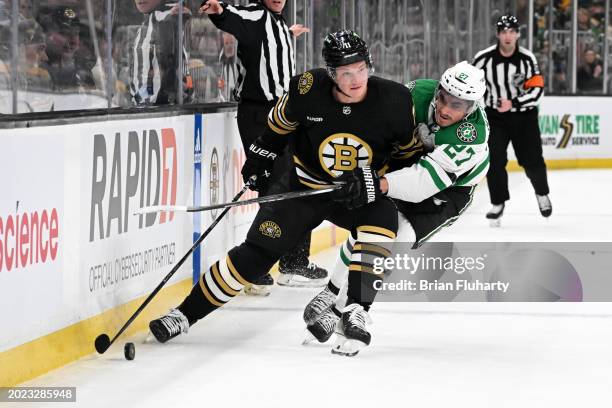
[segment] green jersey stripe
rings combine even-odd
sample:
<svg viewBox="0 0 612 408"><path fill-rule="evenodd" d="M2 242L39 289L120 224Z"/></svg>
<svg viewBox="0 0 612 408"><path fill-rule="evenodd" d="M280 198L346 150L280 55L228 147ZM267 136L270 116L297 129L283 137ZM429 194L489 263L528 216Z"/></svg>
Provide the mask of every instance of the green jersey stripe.
<svg viewBox="0 0 612 408"><path fill-rule="evenodd" d="M469 173L463 177L460 178L455 184L455 185L460 186L464 185L470 182L477 176L481 174L482 172L489 164L490 159L488 154L485 159L475 168Z"/></svg>
<svg viewBox="0 0 612 408"><path fill-rule="evenodd" d="M439 190L444 190L447 186L443 181L439 175L436 170L429 161L425 158L424 158L419 161L419 164L425 168L428 171L436 186Z"/></svg>

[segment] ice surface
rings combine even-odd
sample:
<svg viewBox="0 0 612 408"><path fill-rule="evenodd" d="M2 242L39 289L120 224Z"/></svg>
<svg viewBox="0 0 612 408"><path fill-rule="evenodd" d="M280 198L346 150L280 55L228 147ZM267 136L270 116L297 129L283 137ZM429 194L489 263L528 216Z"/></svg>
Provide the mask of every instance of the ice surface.
<svg viewBox="0 0 612 408"><path fill-rule="evenodd" d="M191 328L190 333L163 345L152 342L143 343L145 335L120 341L103 356L92 355L23 385L77 386L77 407L239 407L363 407L392 406L415 407L607 407L612 399L612 342L612 303L537 303L378 303L372 309L372 345L353 358L330 355L330 345L301 346L304 328L301 318L303 306L317 291L313 289L284 288L276 286L269 298L238 297L227 306ZM511 199L500 229L490 229L484 216L489 207L486 187L481 187L469 212L448 230L441 233L436 240L480 241L610 241L612 214L609 197L612 171L556 171L549 174L554 212L550 220L540 217L530 184L522 173L511 173ZM315 262L331 268L337 251L333 249L316 255ZM123 357L123 343L134 340L136 347L136 360L127 362Z"/></svg>

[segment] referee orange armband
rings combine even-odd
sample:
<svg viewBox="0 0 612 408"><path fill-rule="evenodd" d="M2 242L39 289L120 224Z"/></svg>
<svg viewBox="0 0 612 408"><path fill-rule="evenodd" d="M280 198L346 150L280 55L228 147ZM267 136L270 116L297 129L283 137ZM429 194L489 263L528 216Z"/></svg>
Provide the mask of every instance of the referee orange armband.
<svg viewBox="0 0 612 408"><path fill-rule="evenodd" d="M528 89L538 87L544 87L544 77L541 75L535 75L524 82L524 89Z"/></svg>

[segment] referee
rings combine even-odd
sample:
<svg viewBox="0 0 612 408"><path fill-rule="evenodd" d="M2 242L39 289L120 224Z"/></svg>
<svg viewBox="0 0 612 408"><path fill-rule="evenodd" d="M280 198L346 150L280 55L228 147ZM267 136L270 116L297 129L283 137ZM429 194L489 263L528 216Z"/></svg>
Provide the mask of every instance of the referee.
<svg viewBox="0 0 612 408"><path fill-rule="evenodd" d="M218 0L207 0L202 5L199 12L208 14L211 20L216 27L235 36L238 42L237 60L239 72L234 94L238 102L237 123L245 153L251 144L266 129L268 115L280 97L288 90L290 79L296 74L293 38L310 30L299 24L288 27L282 15L286 0L261 0L246 6L230 5ZM323 286L327 278L327 271L308 261L311 234L308 234L302 243L280 259L278 284L292 286ZM251 294L268 295L273 281L269 275L264 275L263 279L247 291ZM289 169L289 156L282 160L277 160L281 166L274 171L276 179ZM259 188L260 195L266 193Z"/></svg>
<svg viewBox="0 0 612 408"><path fill-rule="evenodd" d="M492 226L499 226L505 203L510 197L508 187L508 176L506 171L508 143L512 143L519 165L523 167L534 188L541 216L548 217L552 214L552 206L548 197L549 191L546 167L543 156L538 119L538 103L544 92L544 79L540 72L535 56L528 50L517 45L520 33L518 19L511 14L501 15L497 22L497 43L477 53L473 65L484 70L487 87L484 97L487 115L491 129L489 141L490 159L490 167L487 174L487 180L492 208L486 215Z"/></svg>

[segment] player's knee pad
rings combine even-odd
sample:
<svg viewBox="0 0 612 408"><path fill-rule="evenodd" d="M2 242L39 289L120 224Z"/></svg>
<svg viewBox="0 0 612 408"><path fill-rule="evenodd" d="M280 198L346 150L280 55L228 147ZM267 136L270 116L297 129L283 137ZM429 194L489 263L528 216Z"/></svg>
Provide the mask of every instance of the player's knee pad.
<svg viewBox="0 0 612 408"><path fill-rule="evenodd" d="M278 254L272 252L264 248L260 247L248 242L245 242L229 251L227 258L227 265L230 270L235 273L248 283L255 283L257 279L267 273L274 264L279 258Z"/></svg>

